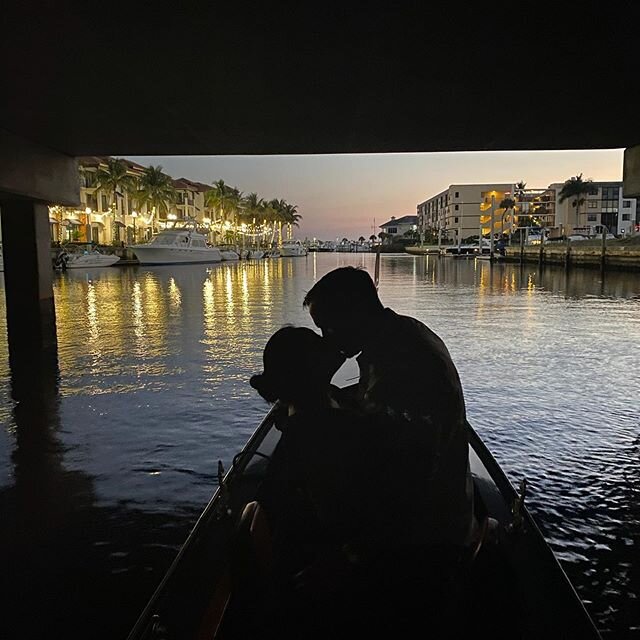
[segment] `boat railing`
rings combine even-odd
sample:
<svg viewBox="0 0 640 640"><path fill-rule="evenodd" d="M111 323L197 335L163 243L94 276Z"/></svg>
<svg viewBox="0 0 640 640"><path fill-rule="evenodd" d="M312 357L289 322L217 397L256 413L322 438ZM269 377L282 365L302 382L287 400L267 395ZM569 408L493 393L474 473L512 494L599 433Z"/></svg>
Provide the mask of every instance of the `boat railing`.
<svg viewBox="0 0 640 640"><path fill-rule="evenodd" d="M204 510L196 522L184 543L128 636L128 640L136 640L153 636L153 628L161 598L175 577L183 559L206 531L212 519L217 520L234 516L231 502L230 489L249 469L254 460L269 458L269 454L260 450L270 434L278 437L280 432L273 428L277 415L281 408L277 402L267 414L241 451L235 455L229 469L225 473L221 461L218 461L217 468L218 487ZM269 442L270 447L275 447L276 442Z"/></svg>

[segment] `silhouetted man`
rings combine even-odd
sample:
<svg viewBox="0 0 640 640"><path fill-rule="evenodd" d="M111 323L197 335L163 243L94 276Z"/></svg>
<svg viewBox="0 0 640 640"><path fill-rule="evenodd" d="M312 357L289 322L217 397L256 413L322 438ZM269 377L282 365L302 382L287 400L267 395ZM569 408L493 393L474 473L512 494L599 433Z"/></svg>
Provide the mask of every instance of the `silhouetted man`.
<svg viewBox="0 0 640 640"><path fill-rule="evenodd" d="M442 340L423 323L413 318L400 315L382 305L373 281L366 271L350 267L335 269L318 281L305 298L304 303L324 337L332 341L346 357L358 355L360 374L356 402L363 412L387 424L390 436L388 448L389 466L387 479L393 495L386 497L391 514L395 517L394 540L402 545L441 549L444 556L454 557L469 539L472 519L472 485L469 471L464 398L458 373Z"/></svg>

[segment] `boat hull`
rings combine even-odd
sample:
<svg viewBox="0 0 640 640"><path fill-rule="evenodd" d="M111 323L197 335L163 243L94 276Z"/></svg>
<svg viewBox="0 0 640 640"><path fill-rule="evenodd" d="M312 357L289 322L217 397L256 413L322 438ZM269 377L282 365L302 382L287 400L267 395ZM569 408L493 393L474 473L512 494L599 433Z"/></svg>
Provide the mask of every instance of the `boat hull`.
<svg viewBox="0 0 640 640"><path fill-rule="evenodd" d="M495 539L486 542L474 564L476 568L465 582L469 596L453 620L468 617L474 632L463 637L505 637L532 640L540 638L580 638L586 640L599 640L600 636L570 583L525 506L520 506L521 522L514 530L512 507L518 496L503 471L473 429L469 426L469 460L478 503L477 516L489 517L498 529ZM225 612L233 595L229 559L235 550L238 519L248 501L255 500L255 496L279 441L280 433L274 426L275 409L268 414L222 480L222 484L207 507L130 634L129 640L150 640L158 623L176 633L175 638L216 637L216 632L225 622ZM473 605L475 613L469 614L469 604ZM231 634L224 637L243 637Z"/></svg>
<svg viewBox="0 0 640 640"><path fill-rule="evenodd" d="M280 250L281 257L302 257L307 255L306 250L299 248L294 248L282 247Z"/></svg>
<svg viewBox="0 0 640 640"><path fill-rule="evenodd" d="M100 254L102 255L83 255L71 258L67 261L66 266L67 269L97 268L112 266L121 260L118 256Z"/></svg>
<svg viewBox="0 0 640 640"><path fill-rule="evenodd" d="M221 252L216 248L201 248L159 247L140 245L130 247L138 259L141 265L185 264L198 264L222 262L222 257Z"/></svg>

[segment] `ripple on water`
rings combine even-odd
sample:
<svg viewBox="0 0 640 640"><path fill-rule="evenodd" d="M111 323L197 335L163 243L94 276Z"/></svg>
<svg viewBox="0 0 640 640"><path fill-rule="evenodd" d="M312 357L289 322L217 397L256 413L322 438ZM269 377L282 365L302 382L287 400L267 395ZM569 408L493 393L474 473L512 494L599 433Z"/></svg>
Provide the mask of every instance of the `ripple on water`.
<svg viewBox="0 0 640 640"><path fill-rule="evenodd" d="M129 589L136 612L155 585L197 515L215 489L218 459L228 466L268 408L247 385L249 376L262 368L262 348L273 331L287 323L313 326L300 301L313 282L334 267L353 263L373 270L373 255L317 254L298 260L267 260L254 264L98 270L90 275L61 274L55 281L61 382L59 409L49 425L54 454L46 471L71 495L84 496L87 518L82 541L72 537L76 554L91 548L92 576L114 572L106 581L116 593ZM608 274L602 282L591 271L546 269L445 260L382 255L380 295L387 305L423 320L444 339L460 372L470 419L514 483L525 476L529 481L528 505L593 617L609 637L631 637L640 626L638 554L640 547L640 377L640 322L640 281L632 274ZM0 433L0 489L12 486L22 453L17 451L6 345L0 345L0 421L7 426ZM4 333L4 297L0 296L0 333Z"/></svg>

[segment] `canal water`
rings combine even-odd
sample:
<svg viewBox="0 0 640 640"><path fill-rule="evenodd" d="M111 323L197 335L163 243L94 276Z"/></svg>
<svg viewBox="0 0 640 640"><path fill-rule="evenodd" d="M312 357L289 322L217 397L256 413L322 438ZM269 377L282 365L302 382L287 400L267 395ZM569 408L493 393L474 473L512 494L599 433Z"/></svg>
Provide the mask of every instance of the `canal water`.
<svg viewBox="0 0 640 640"><path fill-rule="evenodd" d="M62 273L54 278L60 363L57 383L42 401L16 407L12 400L6 338L0 342L0 506L3 552L9 551L3 577L2 637L124 637L215 488L218 459L227 467L268 409L248 385L248 378L261 368L261 350L271 333L286 323L313 326L301 303L305 293L325 272L342 265L358 265L373 272L374 255L327 253L295 258L203 266L127 267ZM460 372L470 420L514 483L526 476L530 487L529 506L605 638L640 637L640 277L635 274L544 268L429 257L382 255L380 292L385 305L423 320L444 339ZM0 296L0 335L5 335L4 296ZM341 376L357 375L351 362Z"/></svg>

